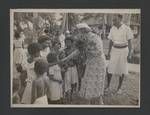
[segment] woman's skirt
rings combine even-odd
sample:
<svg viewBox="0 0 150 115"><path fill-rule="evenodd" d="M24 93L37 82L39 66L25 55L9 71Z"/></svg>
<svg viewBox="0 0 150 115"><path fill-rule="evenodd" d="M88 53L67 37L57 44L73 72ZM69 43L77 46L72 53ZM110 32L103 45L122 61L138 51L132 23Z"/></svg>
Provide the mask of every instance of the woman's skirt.
<svg viewBox="0 0 150 115"><path fill-rule="evenodd" d="M92 59L88 60L87 61L85 73L83 78L82 79L81 88L79 94L82 97L86 99L90 99L99 97L103 95L104 93L105 78L106 70L106 65L104 56L102 57L96 57Z"/></svg>

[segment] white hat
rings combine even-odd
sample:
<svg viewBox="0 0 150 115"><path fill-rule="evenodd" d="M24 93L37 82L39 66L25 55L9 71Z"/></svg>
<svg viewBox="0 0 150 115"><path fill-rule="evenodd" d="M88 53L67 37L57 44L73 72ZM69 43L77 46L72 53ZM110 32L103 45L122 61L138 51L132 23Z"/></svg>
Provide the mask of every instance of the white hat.
<svg viewBox="0 0 150 115"><path fill-rule="evenodd" d="M75 26L79 29L84 28L89 30L90 32L91 30L91 28L85 23L80 23Z"/></svg>
<svg viewBox="0 0 150 115"><path fill-rule="evenodd" d="M65 32L68 34L71 32L68 30Z"/></svg>

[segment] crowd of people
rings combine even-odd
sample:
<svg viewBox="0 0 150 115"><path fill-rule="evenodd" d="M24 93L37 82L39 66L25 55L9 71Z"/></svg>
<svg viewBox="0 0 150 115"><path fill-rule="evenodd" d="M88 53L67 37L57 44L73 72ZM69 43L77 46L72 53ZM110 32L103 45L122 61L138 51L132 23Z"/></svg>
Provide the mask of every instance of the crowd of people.
<svg viewBox="0 0 150 115"><path fill-rule="evenodd" d="M133 37L131 30L129 27L122 23L122 15L116 15L113 21L114 25L111 30L109 35L110 43L110 49L107 56L111 59L107 69L106 66L106 61L105 56L103 50L103 45L100 36L92 32L92 29L85 23L81 23L77 24L75 28L74 33L71 33L67 30L64 35L60 35L57 41L52 40L50 35L48 35L46 29L42 35L37 38L37 40L27 45L27 52L24 46L23 32L14 32L14 39L13 64L14 68L13 85L13 94L12 98L13 104L72 104L73 96L76 95L80 98L86 100L86 104L94 104L98 100L100 104L105 104L103 100L104 96L104 91L109 89L110 80L113 74L120 74L119 84L117 92L121 93L121 86L125 75L128 74L127 63L127 57L131 59L131 45L130 41ZM108 82L105 88L105 77L108 76Z"/></svg>

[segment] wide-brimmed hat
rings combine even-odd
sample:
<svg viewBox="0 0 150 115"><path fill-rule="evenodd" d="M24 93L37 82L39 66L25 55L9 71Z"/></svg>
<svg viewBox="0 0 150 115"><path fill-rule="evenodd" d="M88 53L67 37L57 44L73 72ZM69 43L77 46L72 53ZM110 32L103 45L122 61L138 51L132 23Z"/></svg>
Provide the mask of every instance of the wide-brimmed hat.
<svg viewBox="0 0 150 115"><path fill-rule="evenodd" d="M89 24L84 23L80 23L75 26L79 29L84 28L90 31L91 31L91 28L87 25Z"/></svg>

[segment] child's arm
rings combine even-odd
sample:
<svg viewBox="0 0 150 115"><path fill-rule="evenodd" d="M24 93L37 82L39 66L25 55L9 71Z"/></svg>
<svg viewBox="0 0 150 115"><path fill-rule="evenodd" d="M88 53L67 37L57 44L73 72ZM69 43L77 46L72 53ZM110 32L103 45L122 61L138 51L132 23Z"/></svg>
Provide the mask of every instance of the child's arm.
<svg viewBox="0 0 150 115"><path fill-rule="evenodd" d="M55 82L57 82L61 84L62 82L62 80L55 79L53 75L49 75L49 79Z"/></svg>
<svg viewBox="0 0 150 115"><path fill-rule="evenodd" d="M75 56L79 55L79 50L76 50L69 55L61 60L59 61L62 62L67 61L68 59L68 61L74 57Z"/></svg>

